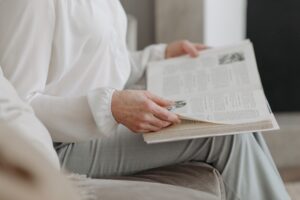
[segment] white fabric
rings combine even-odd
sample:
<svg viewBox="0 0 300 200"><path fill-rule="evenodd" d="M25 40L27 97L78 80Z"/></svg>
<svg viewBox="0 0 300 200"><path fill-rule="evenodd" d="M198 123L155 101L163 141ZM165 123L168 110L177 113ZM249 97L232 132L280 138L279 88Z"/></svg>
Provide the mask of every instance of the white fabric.
<svg viewBox="0 0 300 200"><path fill-rule="evenodd" d="M53 147L52 141L49 133L46 129L35 116L32 109L26 104L21 101L18 96L12 85L4 78L0 67L0 134L2 133L17 134L26 139L29 140L33 147L45 156L53 165L56 169L60 168L58 157ZM16 149L18 144L11 144L12 146L16 145Z"/></svg>
<svg viewBox="0 0 300 200"><path fill-rule="evenodd" d="M109 134L117 125L111 113L110 102L114 89L120 90L124 89L125 85L133 83L141 77L147 62L164 58L165 45L152 46L143 51L130 56L126 47L126 17L119 0L0 0L0 64L2 65L4 74L13 84L22 98L31 103L37 115L48 128L54 140L58 142L72 142L89 139Z"/></svg>

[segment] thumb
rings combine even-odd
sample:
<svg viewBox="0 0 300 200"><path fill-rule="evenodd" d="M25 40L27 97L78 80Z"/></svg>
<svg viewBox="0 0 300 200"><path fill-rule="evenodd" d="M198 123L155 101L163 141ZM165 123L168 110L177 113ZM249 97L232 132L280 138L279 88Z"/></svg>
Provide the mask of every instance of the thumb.
<svg viewBox="0 0 300 200"><path fill-rule="evenodd" d="M158 105L162 107L166 107L171 106L174 102L164 99L155 95L151 93L147 93L148 98L150 99Z"/></svg>

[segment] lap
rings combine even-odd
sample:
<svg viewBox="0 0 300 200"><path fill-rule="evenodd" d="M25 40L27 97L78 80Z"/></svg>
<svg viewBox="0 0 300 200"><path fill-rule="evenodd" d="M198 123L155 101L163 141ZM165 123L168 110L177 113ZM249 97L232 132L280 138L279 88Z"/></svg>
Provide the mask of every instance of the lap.
<svg viewBox="0 0 300 200"><path fill-rule="evenodd" d="M81 174L86 174L91 177L97 178L101 178L109 176L115 176L133 174L145 170L190 161L200 161L207 162L209 157L211 157L209 162L213 162L215 155L221 154L225 158L228 153L222 150L225 146L229 150L228 146L230 146L234 137L242 137L240 136L232 136L213 138L207 138L174 142L157 144L146 144L143 140L142 135L132 133L132 132L123 126L120 126L117 132L109 137L99 139L91 141L72 144L66 146L58 151L59 156L63 167L73 172Z"/></svg>

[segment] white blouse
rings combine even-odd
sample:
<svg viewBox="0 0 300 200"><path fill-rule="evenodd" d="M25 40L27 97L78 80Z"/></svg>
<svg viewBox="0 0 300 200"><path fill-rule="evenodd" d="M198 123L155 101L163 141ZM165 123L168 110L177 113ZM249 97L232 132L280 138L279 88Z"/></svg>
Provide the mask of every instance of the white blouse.
<svg viewBox="0 0 300 200"><path fill-rule="evenodd" d="M0 0L0 63L4 74L12 83L21 97L32 105L36 114L50 131L55 142L72 142L94 138L103 135L107 135L116 130L117 125L111 113L111 98L115 89L122 90L127 85L133 84L141 78L149 61L164 59L165 45L157 45L151 46L140 52L128 53L125 40L127 25L126 16L119 0Z"/></svg>

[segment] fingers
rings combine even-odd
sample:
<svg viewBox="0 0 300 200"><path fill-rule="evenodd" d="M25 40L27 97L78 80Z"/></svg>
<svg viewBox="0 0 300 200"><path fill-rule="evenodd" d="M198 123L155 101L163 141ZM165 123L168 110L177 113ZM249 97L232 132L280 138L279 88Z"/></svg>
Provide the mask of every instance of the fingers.
<svg viewBox="0 0 300 200"><path fill-rule="evenodd" d="M153 115L161 120L169 122L176 124L177 124L181 122L178 116L175 114L169 111L168 110L157 105L153 105L153 107L152 111Z"/></svg>
<svg viewBox="0 0 300 200"><path fill-rule="evenodd" d="M163 107L167 107L172 105L173 103L172 101L166 100L153 94L149 92L146 92L146 96L153 101L158 105Z"/></svg>
<svg viewBox="0 0 300 200"><path fill-rule="evenodd" d="M146 91L129 91L125 91L115 92L113 96L112 103L112 112L114 117L118 123L122 124L134 132L138 133L155 132L160 130L174 123L179 123L180 121L177 115L168 111L166 107L167 107L173 104L173 102L164 99L150 93Z"/></svg>
<svg viewBox="0 0 300 200"><path fill-rule="evenodd" d="M160 129L165 128L171 125L171 123L166 121L161 120L152 115L153 116L149 117L149 123L154 126Z"/></svg>
<svg viewBox="0 0 300 200"><path fill-rule="evenodd" d="M183 40L181 41L177 41L169 44L166 49L165 57L168 58L178 57L184 55L188 54L189 55L192 57L196 57L199 56L199 52L208 48L206 45L201 44L193 43L187 40Z"/></svg>
<svg viewBox="0 0 300 200"><path fill-rule="evenodd" d="M145 133L156 132L161 130L161 128L159 128L150 124L144 123L146 124L142 124L139 129L138 129L135 131L133 132L141 133Z"/></svg>
<svg viewBox="0 0 300 200"><path fill-rule="evenodd" d="M163 121L157 118L151 114L146 117L142 119L140 123L138 123L134 131L135 132L141 133L156 132L171 125L171 123L169 122Z"/></svg>
<svg viewBox="0 0 300 200"><path fill-rule="evenodd" d="M153 115L161 120L173 123L180 123L180 121L179 117L175 114L171 112L170 112L165 108L173 104L173 102L171 101L165 100L149 92L146 92L145 94L149 99L148 103L147 101L146 104L146 109L152 113Z"/></svg>
<svg viewBox="0 0 300 200"><path fill-rule="evenodd" d="M140 113L138 119L137 117L133 123L134 125L131 130L138 133L141 133L156 132L171 125L171 124L175 124L180 123L180 121L177 115L173 113L168 111L165 107L172 105L173 102L171 101L166 100L155 95L149 92L144 92L144 93L148 99L144 102L143 107L143 108Z"/></svg>
<svg viewBox="0 0 300 200"><path fill-rule="evenodd" d="M205 45L197 43L194 44L188 41L183 41L183 46L182 46L185 52L191 56L191 57L195 57L199 56L199 51L202 51L208 49L209 47Z"/></svg>
<svg viewBox="0 0 300 200"><path fill-rule="evenodd" d="M132 131L139 133L143 133L154 132L160 131L162 129L172 124L168 122L165 122L156 118L153 116L152 115L152 119L148 119L147 121L141 122L136 125L136 127L134 127Z"/></svg>
<svg viewBox="0 0 300 200"><path fill-rule="evenodd" d="M201 44L194 44L195 48L199 51L201 51L209 48L205 45Z"/></svg>
<svg viewBox="0 0 300 200"><path fill-rule="evenodd" d="M199 51L195 45L188 41L183 41L182 43L182 47L185 52L186 53L188 54L192 57L197 57L199 55Z"/></svg>

